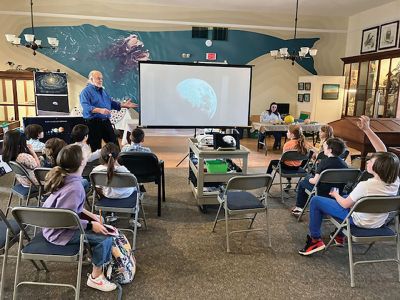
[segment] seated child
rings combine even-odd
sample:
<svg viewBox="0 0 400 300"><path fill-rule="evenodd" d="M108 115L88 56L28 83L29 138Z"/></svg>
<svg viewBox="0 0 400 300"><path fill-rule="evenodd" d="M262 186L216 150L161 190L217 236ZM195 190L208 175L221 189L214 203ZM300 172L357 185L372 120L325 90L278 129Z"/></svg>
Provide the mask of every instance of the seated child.
<svg viewBox="0 0 400 300"><path fill-rule="evenodd" d="M96 152L92 152L90 147L87 143L89 133L89 129L87 125L79 124L74 126L72 131L71 134L72 141L77 145L79 145L82 149L83 154L88 162L91 162L96 160L99 159L100 155L100 149L95 151Z"/></svg>
<svg viewBox="0 0 400 300"><path fill-rule="evenodd" d="M41 152L45 145L44 143L39 141L44 137L44 132L42 126L37 124L30 124L32 125L28 125L25 129L25 133L28 145L32 145L33 151L37 152Z"/></svg>
<svg viewBox="0 0 400 300"><path fill-rule="evenodd" d="M306 142L300 126L298 125L289 125L287 134L287 138L290 140L284 144L283 148L283 152L291 151L296 150L300 153L305 155L310 147ZM297 170L301 167L302 161L283 161L282 168L288 170ZM274 167L278 166L279 160L271 160L267 170L267 174L271 174ZM288 177L288 184L285 189L291 189L290 179Z"/></svg>
<svg viewBox="0 0 400 300"><path fill-rule="evenodd" d="M81 219L82 226L85 230L87 239L91 248L92 255L91 259L93 266L92 273L88 275L87 286L103 291L111 291L116 289L116 285L108 281L103 274L103 266L111 260L112 237L108 235L108 231L101 223L100 217L85 210L84 206L86 195L81 182L81 175L86 163L80 146L76 145L68 145L61 150L58 157L59 166L54 167L46 176L45 186L45 190L50 193L43 206L47 208L56 208L69 209L75 212L79 215L84 214L92 220ZM80 244L80 231L76 229L55 229L43 228L43 235L48 242L58 245Z"/></svg>
<svg viewBox="0 0 400 300"><path fill-rule="evenodd" d="M299 250L299 254L304 255L310 255L326 248L321 236L321 227L324 216L328 215L336 218L342 221L347 216L352 206L360 199L367 196L396 196L398 192L400 182L398 177L400 168L399 158L394 154L386 151L386 147L376 134L370 129L368 117L362 116L360 119L359 127L364 131L377 152L373 154L366 167L368 173L372 174L373 178L360 182L349 195L345 198L339 195L336 191L330 192L330 196L335 199L319 196L315 196L311 199L310 208L310 216L309 227L310 235L307 235L307 239L306 244L303 249ZM378 228L384 225L388 215L387 213L353 213L350 221L352 225L364 228ZM335 244L341 246L345 243L343 234L338 234L335 238Z"/></svg>
<svg viewBox="0 0 400 300"><path fill-rule="evenodd" d="M320 161L322 162L318 166L314 177L308 176L299 182L298 188L296 206L292 210L292 214L296 216L300 215L306 203L308 196L305 191L306 189L311 191L318 180L322 172L329 169L342 169L348 167L346 163L339 157L345 150L345 145L343 141L339 138L330 138L323 143L324 154L328 157ZM333 187L338 187L341 191L345 186L332 185L324 184L319 187L319 195L325 196L329 196L330 189Z"/></svg>
<svg viewBox="0 0 400 300"><path fill-rule="evenodd" d="M119 164L117 160L120 152L118 146L113 143L108 143L101 149L100 156L100 161L101 165L97 166L93 169L93 172L100 171L107 171L108 181L112 180L115 173L131 173L126 167ZM136 192L136 187L128 187L120 188L100 186L95 186L101 189L101 194L107 198L118 199L126 198L130 196L135 190ZM141 224L137 222L137 227L140 228Z"/></svg>
<svg viewBox="0 0 400 300"><path fill-rule="evenodd" d="M46 141L45 146L43 150L43 154L40 158L40 163L41 167L51 168L55 166L56 166L56 161L58 153L67 145L65 141L61 139L57 138L50 138L50 139Z"/></svg>
<svg viewBox="0 0 400 300"><path fill-rule="evenodd" d="M134 151L137 152L151 152L150 148L141 146L143 145L145 135L143 130L139 128L137 128L132 131L131 136L131 144L124 145L121 151L122 152Z"/></svg>
<svg viewBox="0 0 400 300"><path fill-rule="evenodd" d="M15 161L22 165L26 170L30 178L16 174L16 178L20 184L25 187L31 187L31 180L34 184L38 184L35 176L33 170L40 166L40 162L35 151L33 149L32 145L27 145L25 137L20 131L16 130L9 130L4 135L3 148L3 152L2 157L3 161L7 163L11 161Z"/></svg>

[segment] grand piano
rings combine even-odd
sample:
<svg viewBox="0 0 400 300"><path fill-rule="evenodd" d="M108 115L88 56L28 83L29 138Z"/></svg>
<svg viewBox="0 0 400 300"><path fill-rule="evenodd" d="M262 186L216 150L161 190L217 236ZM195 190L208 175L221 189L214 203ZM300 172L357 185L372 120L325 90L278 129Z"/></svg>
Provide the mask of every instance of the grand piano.
<svg viewBox="0 0 400 300"><path fill-rule="evenodd" d="M349 147L353 148L361 152L361 169L365 169L365 160L367 153L374 152L374 149L363 131L357 126L358 118L356 117L346 117L328 124L333 127L335 137L339 137L343 139ZM387 147L396 147L400 146L400 119L392 118L371 118L370 124L371 129L377 134Z"/></svg>

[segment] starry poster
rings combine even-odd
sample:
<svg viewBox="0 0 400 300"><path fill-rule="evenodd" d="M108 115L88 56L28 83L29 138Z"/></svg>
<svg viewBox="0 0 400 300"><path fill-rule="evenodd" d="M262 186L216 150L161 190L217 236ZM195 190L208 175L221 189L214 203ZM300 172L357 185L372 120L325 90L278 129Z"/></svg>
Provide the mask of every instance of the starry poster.
<svg viewBox="0 0 400 300"><path fill-rule="evenodd" d="M55 95L68 95L67 82L67 78L66 73L44 72L35 72L35 91L36 95L48 95L50 94Z"/></svg>

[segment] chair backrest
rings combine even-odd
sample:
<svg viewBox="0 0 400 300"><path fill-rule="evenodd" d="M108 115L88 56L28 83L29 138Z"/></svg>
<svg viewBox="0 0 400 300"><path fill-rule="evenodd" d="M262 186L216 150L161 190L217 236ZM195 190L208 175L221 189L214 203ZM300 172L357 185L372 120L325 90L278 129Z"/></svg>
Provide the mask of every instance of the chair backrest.
<svg viewBox="0 0 400 300"><path fill-rule="evenodd" d="M318 153L316 159L316 161L321 160L327 158L327 157L324 153L324 151L322 151Z"/></svg>
<svg viewBox="0 0 400 300"><path fill-rule="evenodd" d="M257 189L262 188L268 189L269 187L272 183L272 176L269 174L261 174L257 175L250 175L236 176L231 178L228 182L226 187L226 191L231 190L253 190Z"/></svg>
<svg viewBox="0 0 400 300"><path fill-rule="evenodd" d="M19 207L15 207L12 211L13 216L19 225L22 230L23 228L23 224L40 227L53 228L79 228L83 232L79 217L74 211L68 209L50 208Z"/></svg>
<svg viewBox="0 0 400 300"><path fill-rule="evenodd" d="M133 174L129 173L119 173L115 172L110 182L106 182L108 181L107 176L107 172L103 171L95 171L90 174L90 179L93 187L94 186L104 186L116 188L133 187L138 186L138 183L136 178Z"/></svg>
<svg viewBox="0 0 400 300"><path fill-rule="evenodd" d="M87 162L87 163L83 171L82 172L82 176L85 177L89 177L89 176L92 171L96 166L100 165L100 163L99 159L97 159L90 162Z"/></svg>
<svg viewBox="0 0 400 300"><path fill-rule="evenodd" d="M15 161L11 161L8 163L13 172L18 175L26 177L29 181L32 186L36 186L36 185L32 180L28 172L25 168L24 166L19 163Z"/></svg>
<svg viewBox="0 0 400 300"><path fill-rule="evenodd" d="M42 167L34 169L34 173L37 180L41 187L43 187L45 180L45 178L47 174L51 169L52 168L47 168Z"/></svg>
<svg viewBox="0 0 400 300"><path fill-rule="evenodd" d="M281 162L289 160L290 161L296 160L301 161L307 161L309 160L309 156L308 151L306 154L302 154L295 150L287 151L283 153L280 160Z"/></svg>
<svg viewBox="0 0 400 300"><path fill-rule="evenodd" d="M0 208L0 221L1 221L5 224L7 228L10 232L12 236L16 236L17 234L14 230L9 222L9 221L2 210ZM0 244L0 248L1 250L1 246Z"/></svg>
<svg viewBox="0 0 400 300"><path fill-rule="evenodd" d="M336 184L345 184L352 183L356 182L360 175L361 171L358 169L352 169L348 168L350 169L328 169L323 171L320 175L317 185L319 185L323 183Z"/></svg>
<svg viewBox="0 0 400 300"><path fill-rule="evenodd" d="M352 208L351 212L374 213L386 213L394 211L400 211L400 196L371 196L367 197L362 197Z"/></svg>
<svg viewBox="0 0 400 300"><path fill-rule="evenodd" d="M150 180L152 181L157 178L161 177L161 168L159 164L159 161L157 157L154 153L144 152L138 152L131 151L127 152L121 152L118 160L120 164L125 166L130 172L136 176L138 182L146 182L142 180Z"/></svg>

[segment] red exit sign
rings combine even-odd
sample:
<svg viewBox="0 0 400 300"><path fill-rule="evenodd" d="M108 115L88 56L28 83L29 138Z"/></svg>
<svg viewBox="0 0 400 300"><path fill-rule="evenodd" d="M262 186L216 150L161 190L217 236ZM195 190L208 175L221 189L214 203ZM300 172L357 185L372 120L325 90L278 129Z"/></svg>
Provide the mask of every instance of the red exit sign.
<svg viewBox="0 0 400 300"><path fill-rule="evenodd" d="M215 53L206 53L206 60L216 60L217 56L217 54Z"/></svg>

